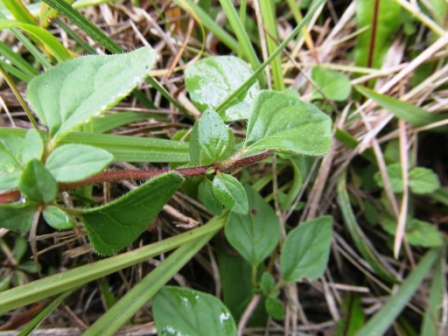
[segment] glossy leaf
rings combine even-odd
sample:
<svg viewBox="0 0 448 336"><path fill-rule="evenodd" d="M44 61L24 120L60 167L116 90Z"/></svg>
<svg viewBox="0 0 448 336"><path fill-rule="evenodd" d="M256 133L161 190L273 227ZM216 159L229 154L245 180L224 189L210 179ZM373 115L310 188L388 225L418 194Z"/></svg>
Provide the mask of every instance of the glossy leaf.
<svg viewBox="0 0 448 336"><path fill-rule="evenodd" d="M185 84L191 98L201 111L205 111L208 108L215 109L223 102L253 74L253 70L249 68L245 62L236 57L230 56L218 56L216 57L210 57L196 62L185 70ZM231 121L243 119L248 119L250 115L250 107L259 90L259 85L256 81L248 90L240 94L221 115L224 121Z"/></svg>
<svg viewBox="0 0 448 336"><path fill-rule="evenodd" d="M58 191L57 183L51 174L40 161L33 159L26 164L19 181L19 188L23 196L29 201L38 202L36 203L44 202L46 203L54 200Z"/></svg>
<svg viewBox="0 0 448 336"><path fill-rule="evenodd" d="M64 230L73 228L76 224L70 217L69 215L59 208L55 206L47 206L43 211L43 216L46 222L52 227L58 230Z"/></svg>
<svg viewBox="0 0 448 336"><path fill-rule="evenodd" d="M249 203L249 213L245 215L235 213L231 213L228 218L225 229L226 236L229 242L251 265L256 266L264 260L274 249L279 241L281 233L280 224L275 212L258 193L250 185L245 185L244 187Z"/></svg>
<svg viewBox="0 0 448 336"><path fill-rule="evenodd" d="M284 281L299 281L304 277L312 281L318 279L324 272L328 262L332 235L332 216L322 216L300 224L298 227L289 232L283 246L280 261Z"/></svg>
<svg viewBox="0 0 448 336"><path fill-rule="evenodd" d="M197 165L207 165L218 161L222 161L227 158L233 153L234 147L234 139L233 132L224 123L220 116L215 111L208 109L203 114L200 120L195 123L190 139L190 155L192 164Z"/></svg>
<svg viewBox="0 0 448 336"><path fill-rule="evenodd" d="M30 103L44 125L48 126L51 136L57 140L79 125L87 122L94 116L101 114L117 103L141 82L145 79L154 63L156 58L155 50L148 48L142 48L130 53L108 56L87 56L64 62L33 79L28 86L27 95Z"/></svg>
<svg viewBox="0 0 448 336"><path fill-rule="evenodd" d="M319 66L314 66L311 71L311 77L315 83L326 97L322 97L322 94L318 90L313 87L313 99L319 99L326 98L332 100L339 101L343 101L347 99L351 91L351 87L350 80L347 76L339 72L332 70Z"/></svg>
<svg viewBox="0 0 448 336"><path fill-rule="evenodd" d="M329 149L331 138L331 121L329 117L318 109L313 105L302 101L284 93L272 91L264 91L259 94L252 107L251 115L247 129L247 135L245 144L246 150L250 151L269 150L274 150L290 152L298 154L315 155L324 155Z"/></svg>
<svg viewBox="0 0 448 336"><path fill-rule="evenodd" d="M30 203L4 204L0 204L0 227L8 229L15 232L27 232L30 230L34 215L37 209L37 204L29 202Z"/></svg>
<svg viewBox="0 0 448 336"><path fill-rule="evenodd" d="M436 122L446 119L443 115L438 114L429 112L417 106L386 95L380 94L374 91L364 87L360 86L356 86L356 90L368 98L373 100L379 105L393 114L398 118L402 119L414 126L424 126Z"/></svg>
<svg viewBox="0 0 448 336"><path fill-rule="evenodd" d="M440 182L438 177L432 170L425 168L419 167L411 169L408 175L408 183L409 187L413 193L418 194L428 194L433 192L440 187ZM402 169L401 164L393 164L387 166L387 173L391 184L392 192L399 193L403 192ZM375 180L379 187L384 187L384 183L378 171L374 176Z"/></svg>
<svg viewBox="0 0 448 336"><path fill-rule="evenodd" d="M41 160L44 150L44 143L38 131L34 129L29 129L26 133L23 144L23 148L21 158L22 163L26 163L33 159Z"/></svg>
<svg viewBox="0 0 448 336"><path fill-rule="evenodd" d="M102 149L90 146L77 144L68 144L56 148L49 156L46 162L45 166L52 174L58 182L75 182L80 181L102 171L105 168L112 162L113 156L108 152Z"/></svg>
<svg viewBox="0 0 448 336"><path fill-rule="evenodd" d="M152 179L120 198L104 206L88 210L83 210L80 216L84 223L92 246L96 252L102 255L107 255L114 254L130 244L142 233L172 196L178 189L183 181L182 176L173 172Z"/></svg>
<svg viewBox="0 0 448 336"><path fill-rule="evenodd" d="M215 176L213 182L213 189L217 197L221 203L232 211L241 214L247 214L249 210L248 204L248 200L243 187L239 181L231 175L220 173Z"/></svg>
<svg viewBox="0 0 448 336"><path fill-rule="evenodd" d="M394 1L382 0L364 0L360 1L356 1L356 20L358 25L358 29L364 29L358 36L355 49L355 65L365 67L369 66L369 58L371 59L371 68L381 68L385 56L392 42L392 38L399 27L401 22L400 17L400 5ZM375 3L378 3L378 11L375 13L376 8Z"/></svg>
<svg viewBox="0 0 448 336"><path fill-rule="evenodd" d="M203 204L214 214L219 216L222 212L222 205L218 198L217 197L213 189L213 185L211 181L210 180L206 178L199 184L198 191L198 195Z"/></svg>
<svg viewBox="0 0 448 336"><path fill-rule="evenodd" d="M153 299L153 309L155 322L159 335L184 335L207 336L212 335L217 336L221 336L237 335L236 326L232 316L226 307L214 296L186 288L165 286L161 289Z"/></svg>

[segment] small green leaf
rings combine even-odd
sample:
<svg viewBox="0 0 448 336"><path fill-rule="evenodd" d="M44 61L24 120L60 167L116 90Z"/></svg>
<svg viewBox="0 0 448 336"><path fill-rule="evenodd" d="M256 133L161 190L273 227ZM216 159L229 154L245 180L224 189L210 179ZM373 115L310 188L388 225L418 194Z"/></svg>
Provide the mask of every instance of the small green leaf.
<svg viewBox="0 0 448 336"><path fill-rule="evenodd" d="M338 321L337 325L336 336L352 336L356 335L357 331L363 327L365 323L365 315L361 305L361 298L356 293L352 293L348 292L345 297L343 302L342 313L342 318Z"/></svg>
<svg viewBox="0 0 448 336"><path fill-rule="evenodd" d="M183 335L206 336L212 335L217 336L228 336L237 334L236 326L233 317L225 306L214 296L186 288L164 286L156 295L153 300L153 310L155 322L159 335Z"/></svg>
<svg viewBox="0 0 448 336"><path fill-rule="evenodd" d="M23 171L19 183L19 188L23 195L27 200L40 203L41 202L50 202L54 200L58 191L57 183L51 174L40 161L33 159L28 162Z"/></svg>
<svg viewBox="0 0 448 336"><path fill-rule="evenodd" d="M198 191L198 195L203 204L214 214L219 216L222 212L222 205L218 198L217 197L213 189L213 185L211 181L206 178L199 184Z"/></svg>
<svg viewBox="0 0 448 336"><path fill-rule="evenodd" d="M284 93L272 91L264 91L259 94L252 107L252 111L247 129L247 136L245 144L246 149L250 151L269 150L274 150L290 152L298 154L315 155L323 155L328 151L331 141L331 119L313 105L302 101Z"/></svg>
<svg viewBox="0 0 448 336"><path fill-rule="evenodd" d="M215 176L213 182L213 189L217 197L221 203L232 211L241 214L247 214L249 210L247 197L244 189L240 182L232 176L224 173L220 173Z"/></svg>
<svg viewBox="0 0 448 336"><path fill-rule="evenodd" d="M413 193L418 194L428 194L433 192L440 187L440 182L438 177L432 170L425 168L417 167L412 169L409 173L409 186Z"/></svg>
<svg viewBox="0 0 448 336"><path fill-rule="evenodd" d="M150 180L124 196L104 206L88 210L83 210L80 216L84 223L91 243L96 252L102 255L107 255L114 254L130 244L142 233L172 196L178 189L184 180L182 176L173 172L165 174Z"/></svg>
<svg viewBox="0 0 448 336"><path fill-rule="evenodd" d="M151 48L142 48L130 53L104 56L87 56L63 62L41 75L34 78L28 85L27 94L30 103L44 125L48 126L51 135L56 141L79 125L87 122L93 117L102 113L117 103L141 82L145 79L156 60L156 52Z"/></svg>
<svg viewBox="0 0 448 336"><path fill-rule="evenodd" d="M23 148L21 158L21 162L24 164L33 159L41 160L44 150L44 143L38 131L34 129L29 129L26 133L23 144Z"/></svg>
<svg viewBox="0 0 448 336"><path fill-rule="evenodd" d="M66 230L75 227L75 222L71 219L69 215L62 210L55 206L47 206L43 211L43 216L47 223L52 227L58 230Z"/></svg>
<svg viewBox="0 0 448 336"><path fill-rule="evenodd" d="M253 70L249 68L245 62L234 56L218 56L216 57L210 57L196 62L185 70L185 84L192 100L202 112L208 108L215 109L224 101L253 74ZM259 91L259 85L256 81L248 90L240 94L221 115L224 121L231 121L249 118L250 108L254 99Z"/></svg>
<svg viewBox="0 0 448 336"><path fill-rule="evenodd" d="M5 192L14 189L18 188L20 175L21 175L21 171L12 171L14 172L0 174L0 192Z"/></svg>
<svg viewBox="0 0 448 336"><path fill-rule="evenodd" d="M86 145L74 144L68 144L56 148L49 156L46 162L46 167L53 175L58 182L75 182L80 181L102 171L105 168L112 162L113 158L112 154L102 149L95 147Z"/></svg>
<svg viewBox="0 0 448 336"><path fill-rule="evenodd" d="M29 202L30 203L4 204L0 204L0 227L8 229L15 232L27 232L30 230L34 215L37 209L37 204Z"/></svg>
<svg viewBox="0 0 448 336"><path fill-rule="evenodd" d="M275 286L275 280L273 276L269 273L268 272L264 272L261 278L260 283L260 288L263 294L267 296L272 288Z"/></svg>
<svg viewBox="0 0 448 336"><path fill-rule="evenodd" d="M283 320L284 318L284 310L283 303L279 300L275 298L272 298L268 297L265 302L265 306L267 313L275 319L279 320Z"/></svg>
<svg viewBox="0 0 448 336"><path fill-rule="evenodd" d="M333 70L327 69L323 67L319 66L314 66L311 71L311 77L316 84L325 96L327 98L331 100L339 101L343 101L347 99L351 91L350 79L345 75ZM321 94L318 90L313 87L313 99L321 99L323 98Z"/></svg>
<svg viewBox="0 0 448 336"><path fill-rule="evenodd" d="M443 245L443 238L440 231L436 228L433 224L415 219L412 219L406 226L406 238L409 244L416 246L420 246L428 248L437 247Z"/></svg>
<svg viewBox="0 0 448 336"><path fill-rule="evenodd" d="M304 277L312 281L318 279L324 272L328 262L332 235L332 216L322 216L306 222L302 223L288 234L282 250L280 261L284 281L299 281Z"/></svg>
<svg viewBox="0 0 448 336"><path fill-rule="evenodd" d="M281 233L280 224L275 212L258 193L247 184L244 187L249 203L249 213L244 215L237 213L231 213L228 218L225 228L225 233L229 242L251 265L256 266L264 260L274 249L279 241Z"/></svg>
<svg viewBox="0 0 448 336"><path fill-rule="evenodd" d="M425 168L420 167L416 167L411 169L408 176L408 181L409 187L413 193L418 194L428 194L433 192L440 187L440 182L438 177L432 170ZM392 164L387 166L387 173L390 180L392 191L396 193L403 193L402 168L401 164L396 164ZM379 187L384 187L384 183L378 171L374 176L375 180Z"/></svg>
<svg viewBox="0 0 448 336"><path fill-rule="evenodd" d="M21 155L23 147L23 138L17 136L9 135L5 135L0 138L0 172L11 172L16 171L21 169Z"/></svg>

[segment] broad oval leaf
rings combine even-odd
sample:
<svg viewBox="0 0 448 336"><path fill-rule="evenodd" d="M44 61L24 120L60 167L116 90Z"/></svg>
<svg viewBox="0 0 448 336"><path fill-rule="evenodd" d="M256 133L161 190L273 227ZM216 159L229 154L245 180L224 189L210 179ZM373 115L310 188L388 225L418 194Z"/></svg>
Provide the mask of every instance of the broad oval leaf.
<svg viewBox="0 0 448 336"><path fill-rule="evenodd" d="M263 91L258 96L253 105L251 114L247 130L247 136L245 144L246 150L250 151L267 150L274 150L290 152L298 154L317 155L324 155L329 149L331 141L331 119L312 104L307 103L289 95L280 92L270 91Z"/></svg>
<svg viewBox="0 0 448 336"><path fill-rule="evenodd" d="M238 58L233 56L218 56L207 58L199 61L188 67L185 71L185 84L192 100L202 112L209 108L214 110L225 100L253 74L253 70L249 68L245 62ZM246 92L242 92L221 115L224 121L231 121L249 118L250 107L259 90L259 85L257 80Z"/></svg>
<svg viewBox="0 0 448 336"><path fill-rule="evenodd" d="M177 191L184 179L180 174L174 172L165 174L150 180L124 196L104 206L92 209L82 211L80 217L84 223L92 246L96 252L102 255L110 255L119 251L130 244L142 233L172 196Z"/></svg>
<svg viewBox="0 0 448 336"><path fill-rule="evenodd" d="M43 124L48 126L51 135L56 141L77 126L87 122L93 117L102 113L117 103L141 82L145 79L156 60L156 53L152 48L146 47L130 53L106 56L86 56L64 62L58 65L41 75L34 78L28 85L27 96L31 105Z"/></svg>
<svg viewBox="0 0 448 336"><path fill-rule="evenodd" d="M312 281L318 279L324 272L328 262L332 236L332 216L324 216L302 223L288 234L282 249L280 261L284 281L299 281L304 277Z"/></svg>
<svg viewBox="0 0 448 336"><path fill-rule="evenodd" d="M218 198L217 197L213 189L213 185L211 181L209 179L205 178L199 185L198 190L198 195L203 204L214 214L219 216L222 212L222 205Z"/></svg>
<svg viewBox="0 0 448 336"><path fill-rule="evenodd" d="M13 135L3 135L0 139L0 172L4 172L8 173L22 169L21 163L21 159L23 147L23 138Z"/></svg>
<svg viewBox="0 0 448 336"><path fill-rule="evenodd" d="M224 173L220 173L215 176L213 182L213 189L217 197L221 203L232 211L241 214L247 214L249 210L248 201L245 192L244 188L238 180L232 176Z"/></svg>
<svg viewBox="0 0 448 336"><path fill-rule="evenodd" d="M59 208L55 206L47 206L43 211L43 216L46 222L52 227L58 230L64 230L73 228L76 224L70 217L69 215Z"/></svg>
<svg viewBox="0 0 448 336"><path fill-rule="evenodd" d="M37 130L33 129L29 129L26 133L23 144L23 148L21 158L22 163L26 164L29 161L33 159L41 160L42 156L44 152L44 143L42 138Z"/></svg>
<svg viewBox="0 0 448 336"><path fill-rule="evenodd" d="M153 310L156 327L159 335L163 336L168 335L221 336L232 336L237 334L236 326L233 318L229 311L220 300L211 295L190 289L178 287L164 286L156 295L153 300Z"/></svg>
<svg viewBox="0 0 448 336"><path fill-rule="evenodd" d="M351 87L350 80L347 76L337 71L332 70L319 66L314 66L311 71L311 77L316 84L325 96L325 98L332 100L339 101L343 101L347 99L351 91ZM314 99L320 99L324 98L320 92L313 87L313 95L312 93Z"/></svg>
<svg viewBox="0 0 448 336"><path fill-rule="evenodd" d="M54 200L58 191L57 183L51 174L40 161L33 159L27 163L20 177L19 184L19 188L22 194L27 200L39 203L42 202L50 202Z"/></svg>
<svg viewBox="0 0 448 336"><path fill-rule="evenodd" d="M251 265L256 266L260 263L272 252L279 241L281 233L280 227L280 223L274 211L260 195L249 185L244 185L249 204L249 213L245 215L235 213L231 213L228 218L225 228L225 233L229 242Z"/></svg>
<svg viewBox="0 0 448 336"><path fill-rule="evenodd" d="M68 144L56 148L48 157L45 166L52 174L58 182L75 182L80 181L102 171L105 168L113 161L113 155L102 149L92 146L77 144Z"/></svg>
<svg viewBox="0 0 448 336"><path fill-rule="evenodd" d="M36 203L29 202L27 203L5 204L0 204L0 227L8 229L15 232L27 232L30 230L34 215L36 211L38 206Z"/></svg>

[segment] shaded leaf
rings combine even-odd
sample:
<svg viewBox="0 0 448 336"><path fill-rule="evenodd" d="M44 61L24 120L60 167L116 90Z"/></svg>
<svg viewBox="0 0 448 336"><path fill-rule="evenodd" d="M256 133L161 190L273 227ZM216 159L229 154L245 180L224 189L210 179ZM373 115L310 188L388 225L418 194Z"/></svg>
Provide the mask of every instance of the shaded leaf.
<svg viewBox="0 0 448 336"><path fill-rule="evenodd" d="M22 194L27 200L39 203L42 202L50 202L54 200L58 191L57 183L51 174L40 161L33 159L26 164L19 181L19 188Z"/></svg>
<svg viewBox="0 0 448 336"><path fill-rule="evenodd" d="M275 298L272 298L268 297L265 302L265 306L267 313L275 319L279 320L283 320L284 318L284 310L283 303L279 300Z"/></svg>
<svg viewBox="0 0 448 336"><path fill-rule="evenodd" d="M319 66L314 66L311 71L311 77L316 84L325 96L325 98L332 100L339 101L343 101L347 99L351 91L351 87L350 80L347 76L337 71L332 70ZM313 99L320 99L324 98L318 90L313 87Z"/></svg>
<svg viewBox="0 0 448 336"><path fill-rule="evenodd" d="M15 232L27 232L30 230L34 215L37 209L37 204L29 202L28 203L6 204L0 204L0 227L8 229Z"/></svg>
<svg viewBox="0 0 448 336"><path fill-rule="evenodd" d="M365 315L361 305L361 300L359 296L355 293L350 293L350 292L346 294L343 302L342 313L342 318L338 321L337 325L337 329L336 336L354 336L359 329L361 329L365 322Z"/></svg>
<svg viewBox="0 0 448 336"><path fill-rule="evenodd" d="M236 335L237 332L235 323L232 316L226 307L214 296L186 288L164 286L156 295L153 300L153 309L155 322L159 335L184 335L207 336L212 335L217 336L221 335L223 336Z"/></svg>
<svg viewBox="0 0 448 336"><path fill-rule="evenodd" d="M87 210L82 210L80 216L84 223L92 246L96 252L102 255L109 255L117 252L130 244L142 233L172 196L177 191L184 179L178 174L173 172L154 178L143 184L138 188L130 192L124 196L104 206Z"/></svg>
<svg viewBox="0 0 448 336"><path fill-rule="evenodd" d="M260 288L262 292L264 295L268 295L270 291L275 285L275 280L273 276L269 273L268 272L264 272L261 278L260 283Z"/></svg>
<svg viewBox="0 0 448 336"><path fill-rule="evenodd" d="M222 173L215 175L213 182L213 189L217 197L221 203L232 211L241 214L247 214L249 209L247 197L244 189L240 182L237 179L230 175Z"/></svg>
<svg viewBox="0 0 448 336"><path fill-rule="evenodd" d="M58 65L41 75L34 78L28 85L27 94L30 103L44 125L48 126L51 136L57 140L79 125L87 122L93 117L102 113L117 103L124 97L147 76L156 59L156 54L153 49L145 47L130 53L105 56L87 56L67 61Z"/></svg>
<svg viewBox="0 0 448 336"><path fill-rule="evenodd" d="M245 62L238 58L233 56L218 56L207 58L199 61L188 67L185 71L185 84L192 100L202 112L209 108L214 110L225 100L253 74L253 70L249 68ZM250 115L250 107L259 90L259 85L256 81L248 90L240 94L221 115L224 121L231 121L243 119L248 119Z"/></svg>
<svg viewBox="0 0 448 336"><path fill-rule="evenodd" d="M284 281L299 281L304 277L312 281L318 279L323 273L327 265L329 256L332 234L332 216L322 216L302 223L296 228L289 232L284 243L281 255L280 262Z"/></svg>
<svg viewBox="0 0 448 336"><path fill-rule="evenodd" d="M258 193L250 185L245 185L244 187L249 203L249 213L245 215L235 213L231 213L228 218L225 228L225 233L227 238L230 243L251 265L256 266L264 260L274 249L279 241L281 233L280 224L275 212Z"/></svg>
<svg viewBox="0 0 448 336"><path fill-rule="evenodd" d="M14 171L12 172L0 174L0 192L4 192L18 188L21 171Z"/></svg>
<svg viewBox="0 0 448 336"><path fill-rule="evenodd" d="M222 212L222 205L218 198L217 197L213 189L213 185L211 181L206 178L199 184L198 191L198 195L203 204L214 214L219 216Z"/></svg>
<svg viewBox="0 0 448 336"><path fill-rule="evenodd" d="M272 91L264 91L259 94L252 107L251 115L247 129L247 135L245 145L247 151L274 150L292 152L297 154L318 155L325 154L329 149L331 138L331 121L329 117L318 109L313 105L302 101L284 93Z"/></svg>
<svg viewBox="0 0 448 336"><path fill-rule="evenodd" d="M52 174L58 182L75 182L80 181L100 172L112 162L113 156L108 152L102 149L95 147L86 145L74 144L68 144L56 148L48 157L45 166Z"/></svg>
<svg viewBox="0 0 448 336"><path fill-rule="evenodd" d="M52 227L58 230L64 230L73 228L76 224L70 217L67 213L55 206L47 206L43 211L43 216L46 222Z"/></svg>
<svg viewBox="0 0 448 336"><path fill-rule="evenodd" d="M0 172L11 172L16 171L21 169L21 155L23 148L23 139L17 136L11 135L4 135L0 137Z"/></svg>
<svg viewBox="0 0 448 336"><path fill-rule="evenodd" d="M21 158L21 162L24 164L33 159L41 160L44 150L44 143L38 131L34 129L29 129L26 133L23 144L23 148Z"/></svg>

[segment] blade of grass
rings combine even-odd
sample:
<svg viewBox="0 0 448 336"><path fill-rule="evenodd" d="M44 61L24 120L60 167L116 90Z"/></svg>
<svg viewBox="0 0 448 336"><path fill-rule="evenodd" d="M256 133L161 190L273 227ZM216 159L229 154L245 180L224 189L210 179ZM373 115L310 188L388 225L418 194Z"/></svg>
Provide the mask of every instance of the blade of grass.
<svg viewBox="0 0 448 336"><path fill-rule="evenodd" d="M362 336L371 336L384 335L386 332L394 322L396 318L405 307L414 294L441 253L441 249L430 249L420 261L416 268L413 270L402 284L396 293L394 293L380 311L379 310L356 335Z"/></svg>
<svg viewBox="0 0 448 336"><path fill-rule="evenodd" d="M258 68L261 64L257 56L248 36L245 28L242 23L234 6L231 0L220 0L220 3L234 31L240 46L239 50L243 50L242 51L244 55L251 65L253 69ZM266 79L264 76L260 76L259 79L262 87L266 87Z"/></svg>
<svg viewBox="0 0 448 336"><path fill-rule="evenodd" d="M88 53L93 55L97 53L95 49L90 45L87 43L77 34L68 26L61 20L60 19L56 17L55 22L55 23L63 29L67 34L70 37L81 47Z"/></svg>
<svg viewBox="0 0 448 336"><path fill-rule="evenodd" d="M212 221L208 224L192 230L150 245L135 250L102 260L61 273L46 277L7 291L0 293L0 313L2 313L41 300L68 290L82 286L91 281L115 272L176 248L199 238L215 232L223 227L225 220L217 219Z"/></svg>
<svg viewBox="0 0 448 336"><path fill-rule="evenodd" d="M47 317L51 314L54 309L58 307L63 300L71 294L74 291L70 290L61 294L49 304L35 317L17 334L17 336L21 336L30 335Z"/></svg>
<svg viewBox="0 0 448 336"><path fill-rule="evenodd" d="M5 62L1 60L0 61L0 66L3 67L6 72L19 79L24 82L28 82L34 77L29 75L24 73L18 69Z"/></svg>
<svg viewBox="0 0 448 336"><path fill-rule="evenodd" d="M26 6L20 1L14 0L2 0L2 1L5 6L10 12L16 20L21 22L33 25L37 25L37 21L35 19L28 10Z"/></svg>
<svg viewBox="0 0 448 336"><path fill-rule="evenodd" d="M441 334L443 330L438 330L439 314L439 310L443 303L443 298L444 290L446 287L443 268L445 264L445 253L441 253L438 258L436 262L432 276L432 282L428 300L427 307L424 314L422 326L420 333L421 336L436 336Z"/></svg>
<svg viewBox="0 0 448 336"><path fill-rule="evenodd" d="M378 257L376 252L359 226L357 222L350 204L349 197L346 186L346 173L344 172L338 177L337 192L337 201L343 216L344 222L358 250L370 265L381 278L391 283L397 283L399 282L389 269L388 270Z"/></svg>
<svg viewBox="0 0 448 336"><path fill-rule="evenodd" d="M32 77L31 78L39 73L35 68L22 58L19 54L15 52L6 44L2 42L0 42L0 54L10 61L12 65L13 65L19 70L30 77Z"/></svg>
<svg viewBox="0 0 448 336"><path fill-rule="evenodd" d="M103 336L112 335L144 305L149 300L195 255L224 225L226 219L214 217L208 225L215 225L215 230L194 240L182 245L154 270L145 277L140 283L135 286L118 302L105 314L92 325L84 334L84 336L105 335Z"/></svg>
<svg viewBox="0 0 448 336"><path fill-rule="evenodd" d="M275 50L261 66L257 68L251 76L238 88L223 102L216 108L217 112L221 112L241 91L248 89L260 74L272 61L286 46L301 30L308 22L321 5L326 1L324 0L317 0L300 23L296 27L291 33Z"/></svg>
<svg viewBox="0 0 448 336"><path fill-rule="evenodd" d="M200 21L201 24L207 29L219 40L235 53L238 53L239 45L237 41L228 33L221 27L200 7L190 0L173 0L175 4L179 6L188 12L193 11L196 16Z"/></svg>
<svg viewBox="0 0 448 336"><path fill-rule="evenodd" d="M131 112L119 112L112 114L106 115L102 117L93 119L93 133L104 133L121 126L129 124L138 121L148 120L149 116L145 113Z"/></svg>
<svg viewBox="0 0 448 336"><path fill-rule="evenodd" d="M143 162L187 162L190 160L189 151L189 144L187 143L170 140L151 138L142 138L129 136L83 133L70 133L60 141L60 145L73 143L90 145L105 149L114 155L114 161ZM0 137L3 135L14 135L24 137L26 130L20 129L0 128Z"/></svg>
<svg viewBox="0 0 448 336"><path fill-rule="evenodd" d="M266 30L266 40L269 54L274 53L277 47L278 35L276 24L275 6L275 2L271 1L260 1L260 8L265 30ZM284 80L281 65L281 60L279 54L271 61L271 67L273 78L273 85L274 89L280 91L284 90Z"/></svg>

